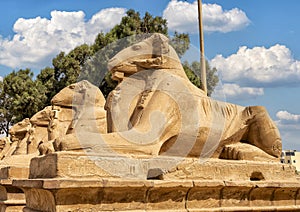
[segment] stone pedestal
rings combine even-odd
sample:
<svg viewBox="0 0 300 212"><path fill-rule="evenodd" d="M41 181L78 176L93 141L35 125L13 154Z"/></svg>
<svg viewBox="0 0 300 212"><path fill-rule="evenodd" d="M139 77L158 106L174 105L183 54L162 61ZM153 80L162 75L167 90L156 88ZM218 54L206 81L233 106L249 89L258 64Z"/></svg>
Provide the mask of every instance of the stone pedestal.
<svg viewBox="0 0 300 212"><path fill-rule="evenodd" d="M95 180L53 179L33 179L31 180L18 180L13 182L14 186L22 187L25 192L26 198L26 206L25 211L31 212L36 211L143 211L278 211L300 211L299 195L300 183L280 182L219 181L205 180L198 181L188 180L174 180L170 181L148 180L121 180L103 179Z"/></svg>
<svg viewBox="0 0 300 212"><path fill-rule="evenodd" d="M297 181L294 167L286 164L282 164L278 162L263 162L247 161L229 160L213 159L201 160L193 158L185 158L165 157L153 158L149 159L145 158L135 158L134 161L126 161L126 157L105 156L93 155L88 156L84 153L74 152L57 152L46 156L36 157L31 160L29 178L33 179L42 178L69 178L73 179L84 178L120 178L117 173L129 171L127 178L134 178L145 179L154 178L168 180L216 180L239 181L275 181L279 180L290 181ZM157 170L157 174L153 173L155 170Z"/></svg>
<svg viewBox="0 0 300 212"><path fill-rule="evenodd" d="M12 179L23 179L29 177L29 166L31 158L35 155L15 155L4 159L1 161L0 166L0 211L11 211L17 212L22 210L26 204L25 197L23 190L19 188L12 185Z"/></svg>
<svg viewBox="0 0 300 212"><path fill-rule="evenodd" d="M110 161L114 159L109 156L92 156L94 160L82 153L70 152L58 152L46 156L33 158L30 165L30 179L19 179L13 180L12 186L23 189L26 197L26 206L23 210L27 212L46 211L141 211L294 211L300 211L300 182L296 179L294 167L278 163L268 163L245 161L230 161L215 159L210 159L202 162L195 159L184 159L169 171L158 169L158 174L144 179L126 179L113 175L97 165L98 159ZM157 163L147 159L139 159L150 166L143 166L152 170ZM165 158L167 164L171 159Z"/></svg>

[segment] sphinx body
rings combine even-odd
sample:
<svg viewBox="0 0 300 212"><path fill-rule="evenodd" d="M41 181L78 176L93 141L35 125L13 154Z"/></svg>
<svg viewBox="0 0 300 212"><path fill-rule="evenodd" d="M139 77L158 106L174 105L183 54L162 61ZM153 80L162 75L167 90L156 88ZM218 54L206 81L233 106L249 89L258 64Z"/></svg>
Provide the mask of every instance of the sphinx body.
<svg viewBox="0 0 300 212"><path fill-rule="evenodd" d="M244 107L211 99L189 81L174 49L170 46L166 37L160 34L155 34L150 37L121 51L110 60L109 66L113 79L119 81L119 86L110 93L105 105L107 112L107 126L108 132L104 134L86 131L78 118L78 123L74 128L74 132L62 138L55 140L54 146L57 151L65 150L74 151L85 149L96 149L104 154L110 151L137 156L150 156L165 155L195 157L211 157L227 159L268 160L278 159L281 153L281 141L278 129L272 121L264 107L260 106ZM85 95L82 101L93 102L91 95ZM82 107L82 114L88 113L90 107Z"/></svg>

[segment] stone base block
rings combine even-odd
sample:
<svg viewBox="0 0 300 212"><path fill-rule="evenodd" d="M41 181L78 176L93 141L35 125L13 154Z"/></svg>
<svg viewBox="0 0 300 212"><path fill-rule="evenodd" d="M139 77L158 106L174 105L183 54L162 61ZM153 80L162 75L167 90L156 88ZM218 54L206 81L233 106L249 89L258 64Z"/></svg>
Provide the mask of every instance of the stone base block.
<svg viewBox="0 0 300 212"><path fill-rule="evenodd" d="M23 191L19 188L12 186L12 179L29 178L29 167L30 161L32 157L36 156L36 154L31 155L14 155L10 157L3 159L0 163L0 212L4 211L7 212L11 211L12 212L17 212L21 211L25 206L25 195Z"/></svg>
<svg viewBox="0 0 300 212"><path fill-rule="evenodd" d="M94 180L83 179L79 180L63 179L33 179L29 180L14 180L13 185L21 188L25 191L26 199L26 208L23 210L28 212L39 211L140 211L300 211L300 183L296 182L261 182L241 181L237 182L233 181L210 181L174 180L170 181L166 180L114 180L110 179Z"/></svg>
<svg viewBox="0 0 300 212"><path fill-rule="evenodd" d="M30 179L24 180L14 180L12 185L20 188L25 192L26 204L24 211L30 212L39 211L149 211L273 211L278 210L285 211L300 210L300 184L295 175L295 169L288 165L272 162L234 161L216 159L200 160L189 158L160 157L152 159L142 158L132 158L97 155L87 155L81 152L59 152L34 158L30 162ZM128 173L127 177L119 176L118 173Z"/></svg>
<svg viewBox="0 0 300 212"><path fill-rule="evenodd" d="M55 153L38 157L36 157L31 160L29 177L30 179L41 178L86 178L113 177L112 175L108 173L100 167L96 165L94 161L90 159L87 155L83 153L71 152L57 152Z"/></svg>
<svg viewBox="0 0 300 212"><path fill-rule="evenodd" d="M32 158L37 156L37 154L30 154L28 155L15 155L5 158L4 159L0 161L0 179L7 179L24 178L28 178L29 176L29 169L30 163Z"/></svg>
<svg viewBox="0 0 300 212"><path fill-rule="evenodd" d="M24 209L25 205L25 200L23 201L18 202L14 201L0 201L0 212L20 212Z"/></svg>
<svg viewBox="0 0 300 212"><path fill-rule="evenodd" d="M297 181L295 173L295 167L286 164L282 164L278 162L266 162L246 161L214 159L201 160L197 159L186 159L181 162L177 164L174 168L169 170L163 174L163 178L167 180L177 179L188 180L214 180L237 181L277 181L281 180L286 181Z"/></svg>
<svg viewBox="0 0 300 212"><path fill-rule="evenodd" d="M0 168L0 179L5 179L22 178L28 178L29 174L29 165L26 167L16 167L12 166L4 167Z"/></svg>
<svg viewBox="0 0 300 212"><path fill-rule="evenodd" d="M30 165L30 179L43 178L108 178L116 178L143 179L188 180L203 180L252 181L267 181L278 180L297 181L295 173L295 168L289 165L276 162L235 161L231 160L211 159L203 160L188 158L162 157L152 159L136 158L135 159L123 157L91 155L88 156L83 153L69 152L58 152L44 156L33 158ZM118 174L124 174L122 177Z"/></svg>

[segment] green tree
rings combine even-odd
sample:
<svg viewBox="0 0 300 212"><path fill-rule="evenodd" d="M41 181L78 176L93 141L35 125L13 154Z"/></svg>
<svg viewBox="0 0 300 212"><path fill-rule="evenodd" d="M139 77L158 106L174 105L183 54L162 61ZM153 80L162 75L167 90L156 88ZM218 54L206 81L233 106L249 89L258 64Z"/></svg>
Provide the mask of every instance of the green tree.
<svg viewBox="0 0 300 212"><path fill-rule="evenodd" d="M54 69L54 79L53 84L54 84L53 88L55 89L55 93L59 92L60 90L69 85L76 82L83 66L88 58L92 55L92 51L89 46L90 45L84 44L82 45L77 47L71 51L67 54L63 52L59 53L53 60L52 62Z"/></svg>
<svg viewBox="0 0 300 212"><path fill-rule="evenodd" d="M11 111L11 108L13 100L10 96L5 93L4 89L4 85L2 81L0 81L0 134L5 134L7 137L9 133L9 129L13 121L14 116L13 115L10 111Z"/></svg>
<svg viewBox="0 0 300 212"><path fill-rule="evenodd" d="M190 39L188 34L184 33L180 34L179 33L175 31L174 36L171 40L171 44L175 50L179 57L182 57L189 48L190 43Z"/></svg>
<svg viewBox="0 0 300 212"><path fill-rule="evenodd" d="M155 33L153 32L161 33L167 35L168 35L168 33L167 20L159 16L153 17L150 13L146 12L145 15L142 20L141 25L141 29L140 33Z"/></svg>
<svg viewBox="0 0 300 212"><path fill-rule="evenodd" d="M140 13L131 9L129 10L128 10L125 17L123 17L120 23L121 24L116 25L108 34L111 34L116 39L114 40L130 36L136 34L140 33L142 29L141 26L141 22Z"/></svg>
<svg viewBox="0 0 300 212"><path fill-rule="evenodd" d="M202 64L196 61L191 64L189 64L186 60L183 64L183 68L184 68L186 74L192 83L199 88L201 88L200 69L200 65ZM213 94L214 89L217 85L219 81L219 79L217 75L217 69L215 68L211 68L208 62L209 61L206 61L206 65L207 81L207 90L208 96L211 96L212 92Z"/></svg>
<svg viewBox="0 0 300 212"><path fill-rule="evenodd" d="M4 77L3 82L1 82L1 101L0 99L1 107L1 115L0 113L2 127L2 131L7 132L7 127L12 125L26 118L30 118L37 112L42 109L47 98L44 92L43 86L32 79L34 74L29 69L21 70L13 72ZM2 126L5 125L5 127Z"/></svg>
<svg viewBox="0 0 300 212"><path fill-rule="evenodd" d="M54 68L47 67L43 69L42 69L38 75L37 75L35 83L41 93L44 93L45 97L46 97L44 102L43 103L44 106L50 105L52 103L50 102L52 98L58 91L56 90L59 90L55 88L56 84L55 76L55 72Z"/></svg>

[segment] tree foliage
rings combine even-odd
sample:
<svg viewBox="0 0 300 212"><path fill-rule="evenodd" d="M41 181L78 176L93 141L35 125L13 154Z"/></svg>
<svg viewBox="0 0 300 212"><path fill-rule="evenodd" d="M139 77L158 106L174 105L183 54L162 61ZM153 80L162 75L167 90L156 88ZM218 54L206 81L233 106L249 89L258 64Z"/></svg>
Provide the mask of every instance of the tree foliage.
<svg viewBox="0 0 300 212"><path fill-rule="evenodd" d="M183 64L183 68L184 68L186 74L192 83L199 88L201 88L201 82L202 84L200 77L201 63L200 63L196 61L191 64L189 64L186 60ZM207 92L208 96L212 96L211 95L217 85L219 81L219 79L217 75L216 76L217 69L215 68L211 68L207 60L206 62L207 88Z"/></svg>
<svg viewBox="0 0 300 212"><path fill-rule="evenodd" d="M36 79L36 83L40 90L40 92L44 93L45 97L46 97L43 103L44 103L44 106L52 104L50 102L52 98L57 92L57 90L59 89L55 88L57 81L55 78L55 72L54 68L46 67L47 68L42 69L39 74L38 74Z"/></svg>
<svg viewBox="0 0 300 212"><path fill-rule="evenodd" d="M24 119L25 118L33 116L37 112L42 109L47 98L45 94L45 90L43 85L38 81L33 81L33 73L29 69L21 70L12 72L6 76L0 84L1 91L0 98L0 102L1 108L0 112L1 132L8 134L9 125L10 126Z"/></svg>
<svg viewBox="0 0 300 212"><path fill-rule="evenodd" d="M52 62L54 69L54 73L53 88L55 88L55 93L59 92L60 90L69 85L76 82L80 73L81 69L85 63L86 60L92 55L92 51L90 47L86 44L77 47L73 50L66 54L63 52L59 53L53 60Z"/></svg>
<svg viewBox="0 0 300 212"><path fill-rule="evenodd" d="M0 97L0 134L4 134L7 136L8 136L9 128L10 127L13 120L13 114L9 111L11 111L12 101L13 103L13 98L9 96L5 93L3 81L0 81L0 92L1 90Z"/></svg>
<svg viewBox="0 0 300 212"><path fill-rule="evenodd" d="M190 41L189 35L185 33L179 34L179 33L175 31L174 37L171 40L171 44L175 50L179 57L182 57L187 50L189 49Z"/></svg>

